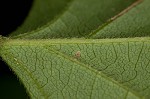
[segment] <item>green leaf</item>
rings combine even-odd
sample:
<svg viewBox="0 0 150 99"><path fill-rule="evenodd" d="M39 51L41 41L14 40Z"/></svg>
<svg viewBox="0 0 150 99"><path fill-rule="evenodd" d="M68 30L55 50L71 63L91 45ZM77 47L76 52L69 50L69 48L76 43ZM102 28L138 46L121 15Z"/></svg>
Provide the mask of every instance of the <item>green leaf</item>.
<svg viewBox="0 0 150 99"><path fill-rule="evenodd" d="M140 1L142 0L112 0L114 1L106 0L69 0L61 1L56 8L49 8L49 4L53 2L56 4L60 1L58 0L56 2L48 0L44 2L41 0L37 0L33 5L33 7L27 19L21 27L12 34L12 37L8 38L0 37L0 54L4 61L6 62L19 78L24 85L31 98L48 99L46 98L54 99L58 98L59 99L63 98L70 99L144 99L142 98L149 99L150 97L150 36L150 21L147 21L150 15L148 12L150 7L150 1L148 0ZM41 16L38 9L43 9L41 13L43 13ZM51 10L55 11L50 15ZM42 7L38 8L38 3ZM113 37L116 39L107 39ZM51 38L60 38L58 39L49 39ZM92 39L83 39L85 38L94 38ZM46 19L42 18L46 15ZM66 38L72 38L73 39L63 39ZM94 39L96 38L104 38L102 39ZM43 4L47 2L47 5ZM75 38L77 37L83 37L81 38ZM56 9L58 6L59 10Z"/></svg>
<svg viewBox="0 0 150 99"><path fill-rule="evenodd" d="M50 22L55 19L55 18L60 16L59 14L63 13L63 10L66 9L66 4L67 6L69 2L70 3L71 0L43 0L45 1L41 0L34 0L30 13L29 12L28 16L22 25L20 27L19 26L17 30L10 34L10 36L14 36L20 34L22 34L28 32L34 31L36 29L41 27L49 22Z"/></svg>
<svg viewBox="0 0 150 99"><path fill-rule="evenodd" d="M100 26L109 21L110 17L111 18L133 3L133 2L137 2L137 0L112 0L114 1L106 0L73 0L70 4L68 8L69 9L64 10L62 14L60 14L58 18L57 18L52 22L51 22L36 30L31 32L16 36L13 38L26 38L30 39L49 38L58 38L83 37L87 35L92 31L96 29ZM51 14L50 12L46 11L42 13L44 13L48 15ZM33 22L29 20L27 26L29 26L30 26L30 21L32 26L32 24ZM49 7L49 5L44 5L46 6L42 6L43 9ZM34 15L40 16L37 10ZM29 30L26 27L26 26L24 26L25 30ZM39 1L43 2L42 0ZM37 9L40 10L40 9L41 8ZM40 19L43 20L43 18ZM33 15L33 17L32 20L34 17ZM36 19L35 20L36 22Z"/></svg>
<svg viewBox="0 0 150 99"><path fill-rule="evenodd" d="M71 40L36 40L10 40L4 43L1 53L3 57L20 78L26 87L32 98L53 98L51 99L60 98L75 99L82 98L86 99L90 98L94 99L107 98L115 99L130 98L134 98L149 97L150 88L147 86L150 86L150 80L149 75L150 69L149 65L150 59L150 38L136 38L132 39L118 39L108 40L110 39L102 40L79 40L75 39ZM81 56L76 56L76 52L80 51Z"/></svg>
<svg viewBox="0 0 150 99"><path fill-rule="evenodd" d="M150 21L148 21L150 16L149 10L147 9L150 9L150 0L144 0L143 3L139 4L139 5L132 9L124 15L118 18L117 19L106 26L102 28L101 27L99 28L94 32L89 35L90 37L95 38L105 38L118 37L116 38L125 37L135 37L150 36Z"/></svg>

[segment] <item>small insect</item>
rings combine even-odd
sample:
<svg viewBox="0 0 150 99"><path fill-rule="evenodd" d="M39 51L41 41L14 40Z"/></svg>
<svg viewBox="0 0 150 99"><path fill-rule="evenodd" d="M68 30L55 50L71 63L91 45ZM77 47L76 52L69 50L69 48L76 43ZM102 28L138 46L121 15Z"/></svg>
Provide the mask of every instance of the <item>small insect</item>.
<svg viewBox="0 0 150 99"><path fill-rule="evenodd" d="M81 55L81 52L79 51L78 50L75 54L75 58L79 59Z"/></svg>
<svg viewBox="0 0 150 99"><path fill-rule="evenodd" d="M14 59L15 61L19 61L15 58Z"/></svg>
<svg viewBox="0 0 150 99"><path fill-rule="evenodd" d="M15 57L14 59L17 63L16 62L17 66L19 64L17 59Z"/></svg>

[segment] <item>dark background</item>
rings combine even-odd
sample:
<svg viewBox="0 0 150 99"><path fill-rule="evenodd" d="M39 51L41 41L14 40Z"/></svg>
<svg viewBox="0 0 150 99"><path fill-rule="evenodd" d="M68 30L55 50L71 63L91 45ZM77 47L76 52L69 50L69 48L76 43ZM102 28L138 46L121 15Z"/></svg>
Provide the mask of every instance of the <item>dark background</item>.
<svg viewBox="0 0 150 99"><path fill-rule="evenodd" d="M28 14L29 11L32 5L33 1L34 0L1 0L0 3L0 35L6 36L6 38L9 34L10 33L16 30L18 26L20 26L23 22ZM0 99L26 99L30 97L27 94L25 89L22 84L18 79L15 74L11 71L6 63L2 61L2 59L0 56Z"/></svg>

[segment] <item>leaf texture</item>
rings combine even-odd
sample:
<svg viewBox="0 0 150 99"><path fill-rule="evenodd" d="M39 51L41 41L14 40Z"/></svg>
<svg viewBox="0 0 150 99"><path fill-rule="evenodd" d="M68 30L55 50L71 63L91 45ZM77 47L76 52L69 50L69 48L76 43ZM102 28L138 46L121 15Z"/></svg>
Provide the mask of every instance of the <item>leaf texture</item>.
<svg viewBox="0 0 150 99"><path fill-rule="evenodd" d="M150 9L149 3L150 5L150 0L144 0L142 3L132 9L124 15L118 18L117 19L106 26L102 28L99 28L94 32L89 35L89 37L94 38L112 38L116 37L119 38L124 37L122 38L129 37L139 37L150 36L150 21L148 21L150 16L149 10L147 9Z"/></svg>
<svg viewBox="0 0 150 99"><path fill-rule="evenodd" d="M105 23L111 18L129 6L134 2L138 1L136 0L112 0L114 1L106 0L73 0L70 4L68 8L56 19L48 24L32 32L26 33L12 38L18 38L37 39L56 38L60 38L83 37L87 35L97 28ZM51 12L46 12L46 14L49 13ZM38 11L35 12L35 13L37 12L38 15ZM47 7L49 7L48 4ZM43 2L42 0L40 1ZM39 14L38 16L40 16ZM27 30L26 28L25 30Z"/></svg>
<svg viewBox="0 0 150 99"><path fill-rule="evenodd" d="M150 46L150 38L136 38L134 39L115 39L111 41L107 40L64 40L48 40L30 41L26 41L10 40L3 45L2 57L12 68L24 83L29 92L32 98L57 98L86 99L90 98L95 99L104 98L111 99L134 98L149 97L150 88L149 87L150 66L149 62L150 62L149 52ZM81 57L76 58L75 54L78 50L81 52Z"/></svg>
<svg viewBox="0 0 150 99"><path fill-rule="evenodd" d="M60 14L64 12L62 11L67 8L65 7L73 0L34 0L29 14L28 15L28 16L22 25L20 27L19 26L17 30L10 34L11 37L14 36L25 33L33 31L36 29L41 27L49 22L50 22L55 19L55 18L59 16L59 12Z"/></svg>
<svg viewBox="0 0 150 99"><path fill-rule="evenodd" d="M114 1L106 0L63 0L58 3L59 0L54 2L59 4L55 7L48 7L48 5L55 1L45 0L47 1L37 0L33 5L32 9L23 25L17 30L11 34L10 38L5 38L0 36L0 54L3 59L11 68L14 71L26 88L31 98L36 99L149 99L150 97L150 59L150 22L147 21L150 15L148 12L150 1L148 0L140 1L142 0L112 0ZM55 11L50 15L50 11ZM42 16L38 14L43 12ZM37 8L39 4L41 8ZM39 9L44 9L39 12ZM45 5L46 1L49 3ZM66 38L73 38L71 39L64 39ZM52 38L58 38L56 39L50 39ZM81 37L83 38L76 38ZM83 39L88 38L90 39ZM109 39L114 38L116 39Z"/></svg>

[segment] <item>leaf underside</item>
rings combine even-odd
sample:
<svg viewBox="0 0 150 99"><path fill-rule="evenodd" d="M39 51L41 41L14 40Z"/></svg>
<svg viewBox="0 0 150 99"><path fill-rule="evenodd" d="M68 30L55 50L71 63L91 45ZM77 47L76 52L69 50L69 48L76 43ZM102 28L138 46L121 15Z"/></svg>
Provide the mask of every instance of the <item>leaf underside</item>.
<svg viewBox="0 0 150 99"><path fill-rule="evenodd" d="M46 0L41 4L42 0L37 0L23 25L20 27L10 35L10 39L0 37L0 54L3 59L21 80L26 88L31 98L40 99L81 99L139 99L143 98L148 99L150 98L150 51L150 21L148 21L150 14L148 12L150 1L148 0L140 1L142 0L112 0L114 1L106 0L62 0L60 3L59 0ZM52 6L48 8L48 5L52 3L57 4L56 8ZM40 8L38 6L42 7L42 12L38 12ZM51 11L55 11L50 15ZM43 12L41 16L39 14ZM73 38L71 39L65 39L67 38ZM42 17L45 16L45 19Z"/></svg>

